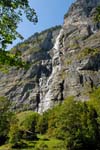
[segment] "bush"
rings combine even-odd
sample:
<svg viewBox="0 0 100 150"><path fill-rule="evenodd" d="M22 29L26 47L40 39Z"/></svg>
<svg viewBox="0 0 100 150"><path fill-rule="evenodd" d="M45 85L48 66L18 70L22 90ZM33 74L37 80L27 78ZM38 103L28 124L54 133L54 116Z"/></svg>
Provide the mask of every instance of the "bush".
<svg viewBox="0 0 100 150"><path fill-rule="evenodd" d="M36 127L39 115L38 113L31 111L24 111L26 112L22 112L17 115L18 120L19 118L19 124L18 122L20 130L23 131L23 139L29 139L27 140L31 139L29 140L34 139L38 138L37 137Z"/></svg>
<svg viewBox="0 0 100 150"><path fill-rule="evenodd" d="M36 128L37 132L41 134L45 134L47 132L48 126L48 119L50 111L50 110L47 111L43 113L43 114L39 116Z"/></svg>
<svg viewBox="0 0 100 150"><path fill-rule="evenodd" d="M86 48L84 49L79 53L78 58L79 59L83 59L87 57L88 56L94 56L98 54L99 53L99 49L95 48L94 49L90 48Z"/></svg>

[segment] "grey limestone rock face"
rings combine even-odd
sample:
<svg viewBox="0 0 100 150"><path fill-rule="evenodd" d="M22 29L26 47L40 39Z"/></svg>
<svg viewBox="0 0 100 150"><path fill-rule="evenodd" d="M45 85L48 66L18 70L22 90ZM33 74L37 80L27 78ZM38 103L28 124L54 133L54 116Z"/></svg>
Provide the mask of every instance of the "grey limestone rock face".
<svg viewBox="0 0 100 150"><path fill-rule="evenodd" d="M68 13L66 14L64 19L64 23L61 30L60 31L53 48L52 65L52 72L47 81L47 91L43 98L40 102L39 107L39 112L44 111L51 107L57 103L62 102L62 100L67 98L69 96L74 96L76 99L81 100L88 100L89 98L89 93L91 93L92 92L94 88L96 88L100 86L100 25L95 23L94 24L93 18L95 11L96 7L100 4L100 0L77 0L70 8Z"/></svg>
<svg viewBox="0 0 100 150"><path fill-rule="evenodd" d="M59 45L61 45L60 50L62 54L62 63L63 65L62 70L64 77L64 84L63 97L64 99L68 97L73 95L77 99L83 100L87 100L89 98L88 96L91 91L92 93L92 90L100 85L100 74L99 76L100 70L100 25L95 23L94 24L93 17L96 7L100 4L100 0L77 0L70 8L68 13L65 15L63 27L63 32L59 41Z"/></svg>
<svg viewBox="0 0 100 150"><path fill-rule="evenodd" d="M88 100L90 92L91 93L95 87L96 88L100 86L100 23L94 23L93 18L96 8L100 4L100 0L76 0L72 5L67 13L64 18L64 23L61 27L57 27L48 30L41 33L37 33L24 42L18 45L13 49L17 50L21 50L23 60L27 61L31 65L27 70L23 69L11 68L7 74L0 72L0 95L6 95L12 102L12 109L16 110L26 110L30 109L41 113L52 107L58 103L60 103L69 96L73 96L79 100Z"/></svg>
<svg viewBox="0 0 100 150"><path fill-rule="evenodd" d="M25 110L33 110L38 111L39 107L39 104L41 100L41 88L43 92L44 90L44 95L46 91L47 93L46 84L47 80L50 75L52 71L52 58L50 52L51 50L52 52L52 48L59 33L61 27L59 26L55 26L57 27L52 28L42 32L43 33L37 33L31 37L23 43L18 44L17 46L12 49L12 51L20 50L22 52L22 56L23 60L29 63L29 65L28 69L21 68L19 69L15 67L10 68L8 72L6 73L1 71L0 74L0 96L3 95L7 96L8 98L12 103L12 109L20 111Z"/></svg>

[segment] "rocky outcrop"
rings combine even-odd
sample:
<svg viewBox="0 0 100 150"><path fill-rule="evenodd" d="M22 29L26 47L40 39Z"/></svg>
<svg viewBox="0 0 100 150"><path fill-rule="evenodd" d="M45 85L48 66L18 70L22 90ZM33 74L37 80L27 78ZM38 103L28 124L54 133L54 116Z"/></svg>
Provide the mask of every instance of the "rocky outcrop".
<svg viewBox="0 0 100 150"><path fill-rule="evenodd" d="M48 30L41 33L37 33L24 42L16 46L13 51L16 50L22 50L22 58L29 63L30 66L27 70L23 69L19 69L13 68L9 70L9 73L5 74L0 71L0 95L6 95L12 102L12 108L15 109L22 110L31 109L40 112L40 113L44 111L62 101L69 96L73 96L79 100L88 100L90 92L91 93L95 87L96 88L100 86L100 23L94 23L93 18L95 13L96 7L100 4L100 0L77 0L70 8L67 14L65 14L63 27L59 27Z"/></svg>
<svg viewBox="0 0 100 150"><path fill-rule="evenodd" d="M68 13L65 15L64 19L64 23L56 40L55 44L53 48L52 66L52 72L48 79L47 84L47 91L44 97L40 102L39 107L40 112L50 107L68 97L69 96L73 96L77 99L84 100L88 100L89 96L89 93L93 91L93 89L98 87L99 86L100 86L100 37L100 27L99 23L94 23L93 19L95 12L96 7L100 4L100 0L83 0L77 0L70 8Z"/></svg>
<svg viewBox="0 0 100 150"><path fill-rule="evenodd" d="M64 89L63 92L63 98L65 98L72 95L76 97L78 99L84 100L88 99L88 95L91 91L92 93L93 88L98 87L100 83L100 74L99 76L100 70L100 28L99 24L94 23L93 18L95 11L96 7L100 4L100 0L78 0L70 7L69 12L65 15L64 24L62 28L63 31L59 39L59 48L60 50L63 67L60 73L63 74Z"/></svg>
<svg viewBox="0 0 100 150"><path fill-rule="evenodd" d="M13 52L18 51L18 50L22 52L22 56L23 60L27 62L29 64L27 69L21 68L19 69L15 67L9 68L6 72L8 73L6 73L3 71L0 72L0 95L3 95L7 96L12 103L12 109L20 111L20 110L24 110L31 109L37 111L38 111L39 107L39 104L41 100L41 93L42 95L41 89L44 90L44 95L47 90L46 89L46 84L47 80L50 75L52 71L52 58L50 53L52 53L52 48L59 33L61 27L60 26L56 26L56 27L46 30L41 33L37 33L32 36L27 40L24 42L19 44L11 50Z"/></svg>

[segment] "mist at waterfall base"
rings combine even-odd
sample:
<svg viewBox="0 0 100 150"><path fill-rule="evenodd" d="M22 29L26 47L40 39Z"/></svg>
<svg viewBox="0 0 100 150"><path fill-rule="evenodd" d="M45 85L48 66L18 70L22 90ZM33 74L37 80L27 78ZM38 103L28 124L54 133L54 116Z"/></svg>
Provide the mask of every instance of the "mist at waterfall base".
<svg viewBox="0 0 100 150"><path fill-rule="evenodd" d="M23 22L20 23L17 31L24 37L24 40L31 36L32 35L37 32L40 32L48 28L58 25L62 25L63 23L64 14L68 11L68 9L70 6L75 0L47 0L49 1L45 0L41 1L37 0L29 0L30 4L31 7L34 8L38 16L38 20L39 20L37 24L35 25L34 25L27 20L24 14L23 17ZM15 45L20 42L22 42L22 40L18 39L14 41L13 44L9 45L8 46L8 50L12 48Z"/></svg>

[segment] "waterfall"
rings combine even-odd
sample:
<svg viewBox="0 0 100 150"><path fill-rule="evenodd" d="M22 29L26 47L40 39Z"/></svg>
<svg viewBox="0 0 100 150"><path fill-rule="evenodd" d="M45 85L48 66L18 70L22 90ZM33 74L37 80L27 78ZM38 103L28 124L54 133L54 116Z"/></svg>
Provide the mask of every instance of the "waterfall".
<svg viewBox="0 0 100 150"><path fill-rule="evenodd" d="M41 100L40 100L38 112L41 113L52 107L54 102L52 101L54 97L53 96L52 90L51 90L52 88L53 80L57 72L60 71L61 68L60 63L61 65L60 60L60 50L59 52L60 46L60 39L62 35L63 31L63 29L61 29L59 34L57 38L56 39L55 46L54 44L53 51L54 55L52 59L52 63L53 69L52 67L52 72L47 81L45 87L46 91L45 95L43 94L42 87L41 88L41 95L40 93L41 97Z"/></svg>

